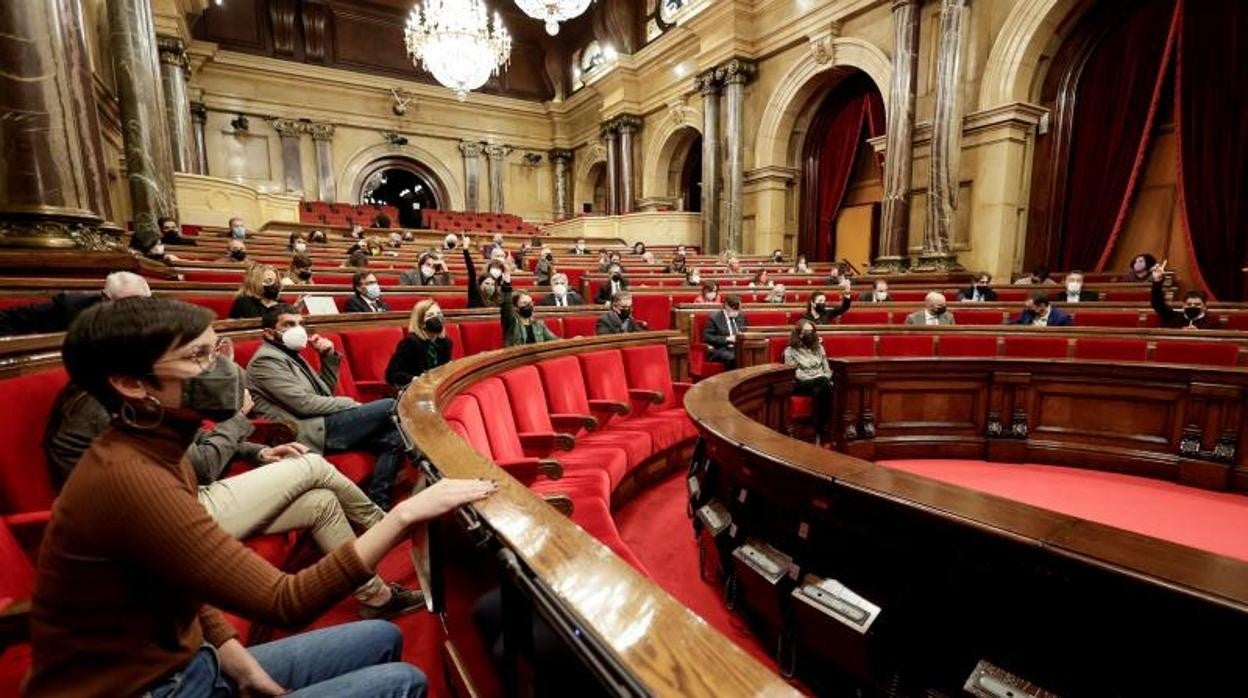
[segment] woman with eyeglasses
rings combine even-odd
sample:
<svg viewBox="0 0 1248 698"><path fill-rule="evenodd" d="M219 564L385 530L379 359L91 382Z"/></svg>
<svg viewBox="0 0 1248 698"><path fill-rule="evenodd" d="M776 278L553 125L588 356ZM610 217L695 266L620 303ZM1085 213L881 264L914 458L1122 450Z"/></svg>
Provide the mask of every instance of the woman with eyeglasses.
<svg viewBox="0 0 1248 698"><path fill-rule="evenodd" d="M169 298L135 298L92 307L78 318L67 333L61 354L72 381L100 401L113 416L113 427L91 443L56 500L40 552L31 621L32 667L25 689L28 696L96 695L207 696L250 694L272 695L313 686L334 696L423 696L426 677L416 668L401 662L402 637L396 627L383 621L352 622L245 649L219 609L276 626L306 625L370 578L383 556L403 539L411 526L493 493L491 482L443 480L395 506L380 522L299 573L284 574L226 533L213 520L196 498L195 477L184 454L202 422L234 415L243 403L242 371L231 361L217 359L218 345L210 311Z"/></svg>

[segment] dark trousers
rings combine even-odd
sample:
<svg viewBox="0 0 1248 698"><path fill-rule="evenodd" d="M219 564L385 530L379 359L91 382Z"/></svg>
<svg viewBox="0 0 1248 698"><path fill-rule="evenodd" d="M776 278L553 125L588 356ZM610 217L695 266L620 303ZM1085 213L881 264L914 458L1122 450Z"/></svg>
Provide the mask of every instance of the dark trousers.
<svg viewBox="0 0 1248 698"><path fill-rule="evenodd" d="M373 474L367 492L370 499L384 510L389 510L391 501L391 491L404 457L404 444L391 418L396 402L390 398L385 398L325 416L325 452L329 454L358 449L370 451L377 456Z"/></svg>
<svg viewBox="0 0 1248 698"><path fill-rule="evenodd" d="M706 361L714 362L724 364L725 368L729 370L734 369L736 364L736 354L735 345L731 344L721 348L712 348L708 347L706 354Z"/></svg>
<svg viewBox="0 0 1248 698"><path fill-rule="evenodd" d="M812 406L812 418L816 434L825 436L829 433L830 415L832 408L832 381L828 378L822 376L811 380L800 380L795 382L793 389L794 394L811 396Z"/></svg>

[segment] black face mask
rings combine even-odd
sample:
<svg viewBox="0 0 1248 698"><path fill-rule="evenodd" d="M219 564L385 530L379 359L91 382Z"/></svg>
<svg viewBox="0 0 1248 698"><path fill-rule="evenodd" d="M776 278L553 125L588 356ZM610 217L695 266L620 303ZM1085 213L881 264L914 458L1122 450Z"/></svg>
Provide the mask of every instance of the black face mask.
<svg viewBox="0 0 1248 698"><path fill-rule="evenodd" d="M945 306L939 306L932 309L931 312L932 315L938 317L944 315L947 309Z"/></svg>
<svg viewBox="0 0 1248 698"><path fill-rule="evenodd" d="M1183 312L1185 316L1188 320L1194 320L1201 316L1203 312L1203 308L1193 307L1185 307Z"/></svg>
<svg viewBox="0 0 1248 698"><path fill-rule="evenodd" d="M800 337L802 344L808 347L815 346L817 339L815 333L802 333Z"/></svg>
<svg viewBox="0 0 1248 698"><path fill-rule="evenodd" d="M425 330L431 334L439 334L443 331L444 327L443 319L440 317L433 317L425 319L424 323Z"/></svg>
<svg viewBox="0 0 1248 698"><path fill-rule="evenodd" d="M622 278L622 274L618 272L616 272L611 274L611 279L616 282L620 281Z"/></svg>
<svg viewBox="0 0 1248 698"><path fill-rule="evenodd" d="M545 260L550 261L554 258L552 254L547 254L545 255L544 256Z"/></svg>
<svg viewBox="0 0 1248 698"><path fill-rule="evenodd" d="M821 314L825 312L827 308L826 303L817 303L814 305L814 309L817 313Z"/></svg>
<svg viewBox="0 0 1248 698"><path fill-rule="evenodd" d="M228 254L233 260L238 261L244 261L246 257L246 252L243 250L233 250Z"/></svg>
<svg viewBox="0 0 1248 698"><path fill-rule="evenodd" d="M306 281L312 278L312 270L301 270L297 272L297 277L301 280Z"/></svg>
<svg viewBox="0 0 1248 698"><path fill-rule="evenodd" d="M228 420L238 413L243 404L243 385L240 371L234 362L220 357L211 369L184 380L182 394L182 407L191 410L205 418L217 422Z"/></svg>
<svg viewBox="0 0 1248 698"><path fill-rule="evenodd" d="M517 311L520 317L527 319L533 317L534 310L532 305L526 305L528 306L519 307Z"/></svg>
<svg viewBox="0 0 1248 698"><path fill-rule="evenodd" d="M620 308L617 312L619 316L622 321L627 321L631 316L631 308Z"/></svg>
<svg viewBox="0 0 1248 698"><path fill-rule="evenodd" d="M277 300L281 291L280 286L276 284L266 285L262 287L262 295L265 300Z"/></svg>
<svg viewBox="0 0 1248 698"><path fill-rule="evenodd" d="M451 250L455 248L455 244L456 243L448 241L444 243L446 249Z"/></svg>

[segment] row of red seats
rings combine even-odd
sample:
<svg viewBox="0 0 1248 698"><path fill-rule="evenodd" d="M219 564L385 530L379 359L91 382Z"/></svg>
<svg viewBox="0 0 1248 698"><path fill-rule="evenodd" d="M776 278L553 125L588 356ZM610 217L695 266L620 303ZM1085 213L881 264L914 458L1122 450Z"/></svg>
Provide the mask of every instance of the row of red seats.
<svg viewBox="0 0 1248 698"><path fill-rule="evenodd" d="M397 224L399 217L398 210L394 206L365 204L356 205L315 201L304 201L299 206L300 223L322 223L332 225L349 225L356 222L368 227L379 214L383 214L391 221Z"/></svg>
<svg viewBox="0 0 1248 698"><path fill-rule="evenodd" d="M450 426L480 454L496 462L540 494L563 494L573 501L572 520L644 573L645 568L621 539L610 514L612 493L631 471L658 458L676 457L696 436L696 429L682 407L684 393L692 384L672 382L665 344L604 350L546 360L479 381L451 399L443 413ZM536 476L540 459L555 458L562 467L562 475L557 481ZM568 450L554 451L558 433L571 435L576 441ZM585 425L597 420L597 428L589 431Z"/></svg>
<svg viewBox="0 0 1248 698"><path fill-rule="evenodd" d="M497 213L430 210L424 212L422 220L426 227L436 230L496 232L535 235L540 233L538 227L525 223L520 217L513 214Z"/></svg>

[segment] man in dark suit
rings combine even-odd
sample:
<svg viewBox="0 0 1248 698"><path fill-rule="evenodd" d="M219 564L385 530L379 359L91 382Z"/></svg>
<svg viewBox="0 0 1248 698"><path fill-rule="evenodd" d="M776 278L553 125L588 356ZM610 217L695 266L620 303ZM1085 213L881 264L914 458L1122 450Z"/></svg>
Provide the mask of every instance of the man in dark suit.
<svg viewBox="0 0 1248 698"><path fill-rule="evenodd" d="M416 268L404 271L400 275L400 284L411 286L451 286L450 272L441 255L436 252L425 252L420 255Z"/></svg>
<svg viewBox="0 0 1248 698"><path fill-rule="evenodd" d="M860 295L860 301L865 302L891 302L893 299L889 293L887 280L883 279L877 279L874 283L874 289L870 292L865 292Z"/></svg>
<svg viewBox="0 0 1248 698"><path fill-rule="evenodd" d="M151 292L147 282L142 276L129 272L115 272L108 275L100 293L84 292L59 292L44 302L10 307L0 311L0 336L8 336L43 333L64 332L80 312L98 303L136 296L150 296Z"/></svg>
<svg viewBox="0 0 1248 698"><path fill-rule="evenodd" d="M1048 295L1042 292L1034 293L1026 303L1025 309L1019 316L1011 320L1006 324L1042 327L1051 326L1070 326L1074 324L1072 316L1062 310L1051 305Z"/></svg>
<svg viewBox="0 0 1248 698"><path fill-rule="evenodd" d="M997 299L997 293L991 287L992 276L986 273L980 272L973 277L971 286L966 288L960 289L957 294L957 301L986 302L995 302Z"/></svg>
<svg viewBox="0 0 1248 698"><path fill-rule="evenodd" d="M607 271L610 277L600 285L595 298L595 303L600 304L604 304L610 301L616 293L629 289L629 281L623 276L621 264L617 263L611 263Z"/></svg>
<svg viewBox="0 0 1248 698"><path fill-rule="evenodd" d="M345 302L344 311L350 313L366 313L389 312L389 307L381 298L381 288L374 273L362 270L354 273L353 277L354 295Z"/></svg>
<svg viewBox="0 0 1248 698"><path fill-rule="evenodd" d="M586 246L583 238L578 238L574 246L569 249L569 254L576 255L587 255L592 253Z"/></svg>
<svg viewBox="0 0 1248 698"><path fill-rule="evenodd" d="M1053 294L1050 299L1055 302L1075 303L1099 301L1100 297L1097 292L1083 289L1084 274L1080 271L1072 271L1065 276L1065 291Z"/></svg>
<svg viewBox="0 0 1248 698"><path fill-rule="evenodd" d="M707 361L722 363L730 370L736 367L736 346L737 336L748 327L747 318L740 312L741 300L739 296L730 294L724 297L722 309L712 314L703 331L703 342L707 345L706 356Z"/></svg>
<svg viewBox="0 0 1248 698"><path fill-rule="evenodd" d="M1184 295L1183 306L1180 311L1169 306L1165 299L1163 284L1167 260L1153 267L1151 274L1152 283L1151 296L1151 305L1164 327L1192 330L1197 329L1219 329L1219 320L1207 313L1207 297L1203 291L1189 290Z"/></svg>
<svg viewBox="0 0 1248 698"><path fill-rule="evenodd" d="M551 286L552 292L546 295L538 302L538 306L553 306L557 307L585 305L585 301L579 293L570 289L567 276L563 273L554 273L551 278Z"/></svg>
<svg viewBox="0 0 1248 698"><path fill-rule="evenodd" d="M645 331L647 327L646 323L637 319L632 316L633 299L630 292L621 291L612 298L610 309L598 318L596 325L596 335L603 335L618 334Z"/></svg>

